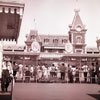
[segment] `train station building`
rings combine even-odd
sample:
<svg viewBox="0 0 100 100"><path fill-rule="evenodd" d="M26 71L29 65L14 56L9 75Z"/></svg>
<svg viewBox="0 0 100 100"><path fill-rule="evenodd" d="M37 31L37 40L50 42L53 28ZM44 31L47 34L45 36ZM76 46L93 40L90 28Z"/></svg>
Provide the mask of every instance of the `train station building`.
<svg viewBox="0 0 100 100"><path fill-rule="evenodd" d="M100 53L98 48L88 48L86 45L85 39L87 30L84 25L79 14L79 10L76 9L74 10L75 14L73 19L72 24L69 25L69 28L68 35L63 36L61 35L41 35L37 32L39 31L35 29L30 30L30 33L26 35L26 40L24 45L22 46L17 45L17 43L14 45L10 45L4 44L4 41L13 41L17 42L19 35L19 33L21 22L23 16L24 6L26 6L22 3L11 3L0 2L0 10L1 8L0 17L0 37L1 45L3 42L3 56L2 58L7 60L10 61L15 62L19 64L27 65L28 64L32 64L37 66L39 64L50 64L56 62L62 62L69 63L76 66L80 66L86 62L89 66L92 62L100 61Z"/></svg>

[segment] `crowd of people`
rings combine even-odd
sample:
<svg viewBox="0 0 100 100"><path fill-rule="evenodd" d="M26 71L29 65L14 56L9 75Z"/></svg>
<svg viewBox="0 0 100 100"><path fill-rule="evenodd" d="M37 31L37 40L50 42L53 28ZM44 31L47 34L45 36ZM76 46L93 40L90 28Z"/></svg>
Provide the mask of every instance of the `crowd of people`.
<svg viewBox="0 0 100 100"><path fill-rule="evenodd" d="M12 77L14 77L15 81L19 78L22 80L30 81L30 78L32 78L34 82L49 81L47 82L56 81L63 81L71 83L85 82L85 83L89 82L87 83L99 83L100 85L100 64L99 66L98 62L92 63L89 67L87 63L84 63L81 67L79 66L73 66L73 65L62 62L63 63L53 63L48 65L46 64L38 64L37 66L33 65L27 65L23 66L22 64L18 64L15 62L4 61L2 64L2 70L1 87L2 91L7 91L9 84L11 81Z"/></svg>
<svg viewBox="0 0 100 100"><path fill-rule="evenodd" d="M34 80L38 82L38 81L45 80L43 81L48 80L62 80L66 81L70 83L74 83L72 82L76 83L80 82L91 83L100 83L100 67L97 61L96 63L92 63L91 66L88 66L86 63L80 67L78 66L73 66L69 64L63 63L54 64L48 65L50 66L43 64L44 65L39 65L36 67L32 67L34 66L29 67L29 69L27 69L31 76L32 77L34 77Z"/></svg>

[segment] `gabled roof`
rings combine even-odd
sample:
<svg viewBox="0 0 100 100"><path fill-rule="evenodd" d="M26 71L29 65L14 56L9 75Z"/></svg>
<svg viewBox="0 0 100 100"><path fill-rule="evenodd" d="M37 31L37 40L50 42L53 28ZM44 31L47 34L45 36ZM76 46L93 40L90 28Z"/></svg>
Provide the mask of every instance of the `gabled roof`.
<svg viewBox="0 0 100 100"><path fill-rule="evenodd" d="M82 29L84 29L84 26L81 19L79 14L79 10L75 9L75 15L73 21L71 25L71 29L75 29L77 26L81 26Z"/></svg>

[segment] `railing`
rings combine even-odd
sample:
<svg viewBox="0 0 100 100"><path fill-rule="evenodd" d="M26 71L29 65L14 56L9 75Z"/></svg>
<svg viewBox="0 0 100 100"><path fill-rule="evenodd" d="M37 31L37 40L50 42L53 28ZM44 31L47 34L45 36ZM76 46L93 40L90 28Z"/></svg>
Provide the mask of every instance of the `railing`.
<svg viewBox="0 0 100 100"><path fill-rule="evenodd" d="M47 78L43 77L40 79L35 76L31 77L32 76L23 76L23 78L18 79L17 77L16 82L24 82L28 83L33 82L42 82L40 81L44 82L42 81L46 82L47 80L48 83L52 81L53 79L55 83L56 82L57 83L58 82L62 82L62 81L66 83L91 83L89 84L96 83L97 84L98 83L98 79L96 75L96 77L80 77L72 76L71 79L67 76L66 75L64 80L59 79L61 78L55 77L49 77ZM86 82L85 80L86 78Z"/></svg>

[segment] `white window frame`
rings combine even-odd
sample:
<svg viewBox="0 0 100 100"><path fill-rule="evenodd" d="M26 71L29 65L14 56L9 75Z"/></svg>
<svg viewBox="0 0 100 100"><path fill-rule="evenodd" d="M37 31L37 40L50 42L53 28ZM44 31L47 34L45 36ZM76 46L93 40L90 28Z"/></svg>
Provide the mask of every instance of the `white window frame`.
<svg viewBox="0 0 100 100"><path fill-rule="evenodd" d="M82 36L78 36L80 35L76 36L76 40L76 44L82 44L82 40ZM77 42L78 39L77 38L80 38L81 39L80 43L78 40Z"/></svg>

